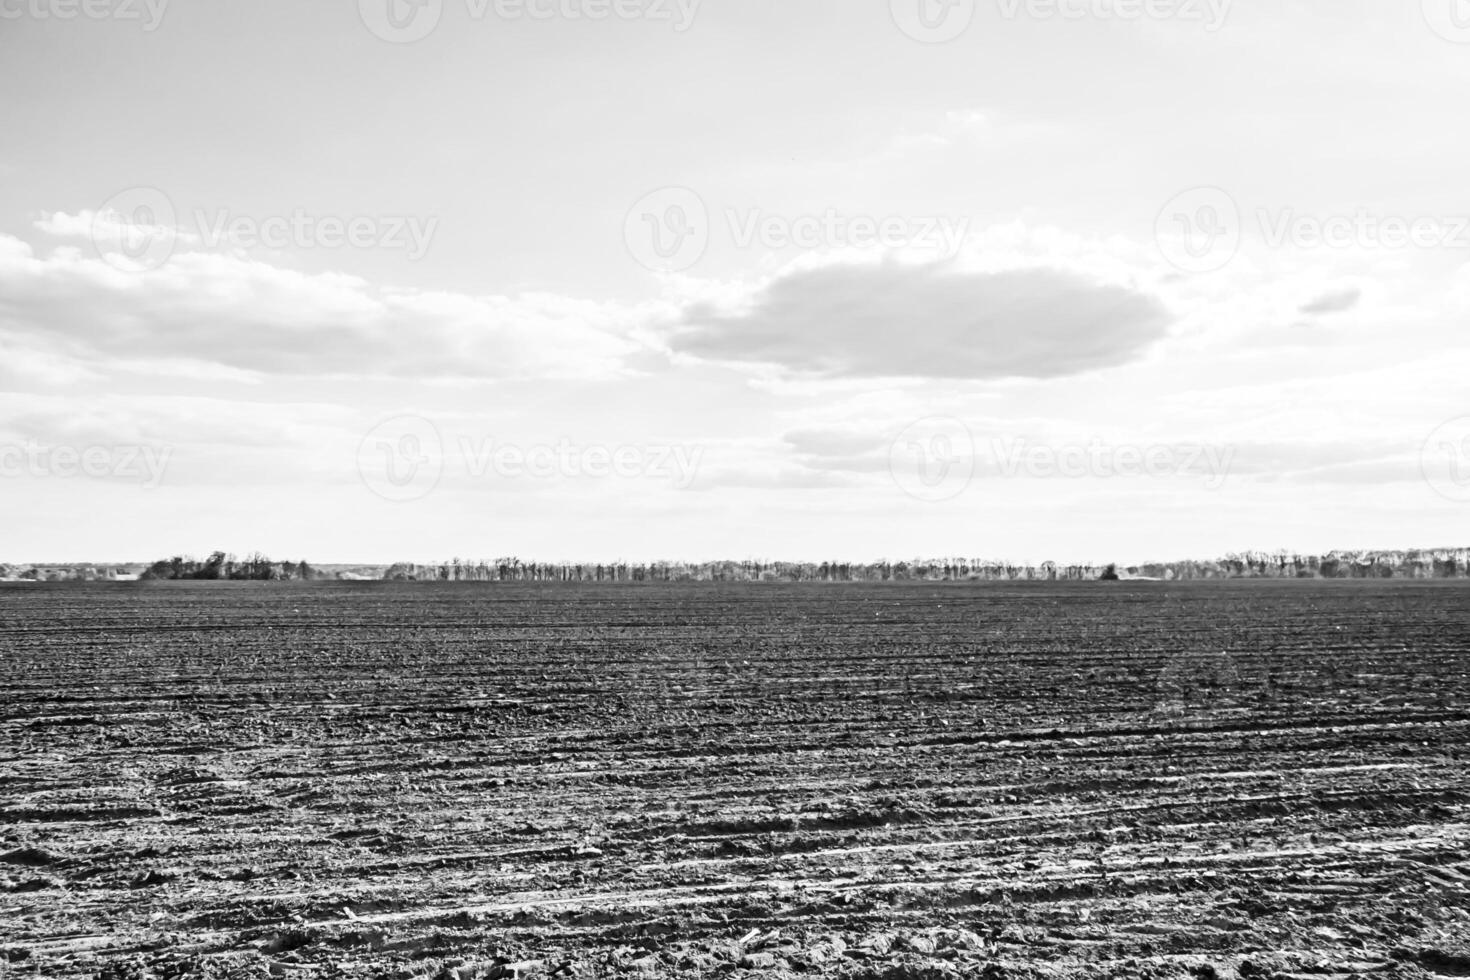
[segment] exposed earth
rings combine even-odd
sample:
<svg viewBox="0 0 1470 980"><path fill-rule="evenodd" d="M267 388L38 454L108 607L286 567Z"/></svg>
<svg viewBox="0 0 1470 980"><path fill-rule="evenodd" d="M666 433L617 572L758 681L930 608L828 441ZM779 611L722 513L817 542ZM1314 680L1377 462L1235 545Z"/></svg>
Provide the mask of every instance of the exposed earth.
<svg viewBox="0 0 1470 980"><path fill-rule="evenodd" d="M648 977L1077 978L1470 977L1470 587L1464 583L1289 582L1180 584L569 586L331 584L0 585L0 977Z"/></svg>

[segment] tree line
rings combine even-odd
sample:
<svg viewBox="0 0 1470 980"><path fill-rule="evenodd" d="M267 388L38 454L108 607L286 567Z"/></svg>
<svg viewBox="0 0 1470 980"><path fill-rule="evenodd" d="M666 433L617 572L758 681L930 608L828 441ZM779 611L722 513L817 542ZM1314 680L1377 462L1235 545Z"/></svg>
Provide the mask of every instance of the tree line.
<svg viewBox="0 0 1470 980"><path fill-rule="evenodd" d="M386 568L361 567L350 573L315 570L308 562L277 562L257 553L242 559L218 550L203 560L179 556L155 562L137 576L145 580L300 581L378 576L387 581L429 581L525 583L754 582L1050 581L1056 582L1143 579L1174 581L1244 579L1470 579L1470 548L1393 551L1336 551L1321 555L1304 555L1282 551L1233 553L1220 559L1149 563L1139 565L1042 563L1037 565L964 558L858 563L838 561L810 562L767 561L556 563L526 561L513 557L481 562L457 559L435 564L399 563ZM33 567L0 565L0 580L63 581L113 580L125 577L123 567L86 565Z"/></svg>
<svg viewBox="0 0 1470 980"><path fill-rule="evenodd" d="M1319 555L1255 552L1231 554L1219 560L1148 563L1136 566L1044 563L1033 565L978 559L952 559L862 563L755 561L616 563L561 563L525 562L513 557L487 561L467 561L457 558L438 564L397 563L385 571L384 580L552 583L603 582L877 582L900 581L1091 581L1121 579L1155 579L1169 581L1252 578L1381 579L1385 578L1446 579L1470 577L1470 548L1392 552L1343 551Z"/></svg>

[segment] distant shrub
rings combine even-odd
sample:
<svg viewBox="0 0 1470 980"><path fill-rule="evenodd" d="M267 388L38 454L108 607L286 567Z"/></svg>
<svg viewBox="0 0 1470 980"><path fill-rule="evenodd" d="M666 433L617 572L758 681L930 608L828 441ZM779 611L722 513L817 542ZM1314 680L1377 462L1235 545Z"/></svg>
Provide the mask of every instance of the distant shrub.
<svg viewBox="0 0 1470 980"><path fill-rule="evenodd" d="M156 562L140 575L142 580L270 581L312 580L318 576L307 562L274 562L257 552L242 561L229 554L217 551L204 561L178 556Z"/></svg>

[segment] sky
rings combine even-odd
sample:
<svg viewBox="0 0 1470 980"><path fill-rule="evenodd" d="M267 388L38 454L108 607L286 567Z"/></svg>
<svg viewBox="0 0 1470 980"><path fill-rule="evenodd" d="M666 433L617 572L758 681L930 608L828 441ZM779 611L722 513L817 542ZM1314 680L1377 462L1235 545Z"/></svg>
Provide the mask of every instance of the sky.
<svg viewBox="0 0 1470 980"><path fill-rule="evenodd" d="M221 550L327 563L520 557L525 560L1000 558L1018 561L1135 562L1260 550L1461 546L1470 541L1470 199L1463 100L1470 83L1468 0L322 0L0 0L0 549L5 561L138 561Z"/></svg>

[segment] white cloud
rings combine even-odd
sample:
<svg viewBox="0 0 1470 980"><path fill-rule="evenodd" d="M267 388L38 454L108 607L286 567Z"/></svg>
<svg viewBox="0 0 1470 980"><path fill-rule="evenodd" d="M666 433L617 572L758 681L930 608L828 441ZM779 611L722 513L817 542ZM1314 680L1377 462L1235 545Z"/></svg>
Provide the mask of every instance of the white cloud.
<svg viewBox="0 0 1470 980"><path fill-rule="evenodd" d="M641 317L635 309L541 294L507 297L379 288L353 275L296 272L239 256L182 251L158 269L127 272L63 246L42 257L15 239L0 235L0 289L6 301L0 336L13 344L66 344L82 362L111 363L118 359L204 362L229 372L293 376L340 376L439 379L578 378L615 376L640 345L629 336ZM56 227L75 232L76 224L63 219Z"/></svg>
<svg viewBox="0 0 1470 980"><path fill-rule="evenodd" d="M181 230L166 220L169 216L159 215L151 220L134 220L116 210L106 209L99 211L84 209L78 213L48 212L34 226L39 230L54 237L87 239L100 250L108 252L124 252L137 249L146 242L158 239L167 239L176 244L196 246L202 241L199 236Z"/></svg>

